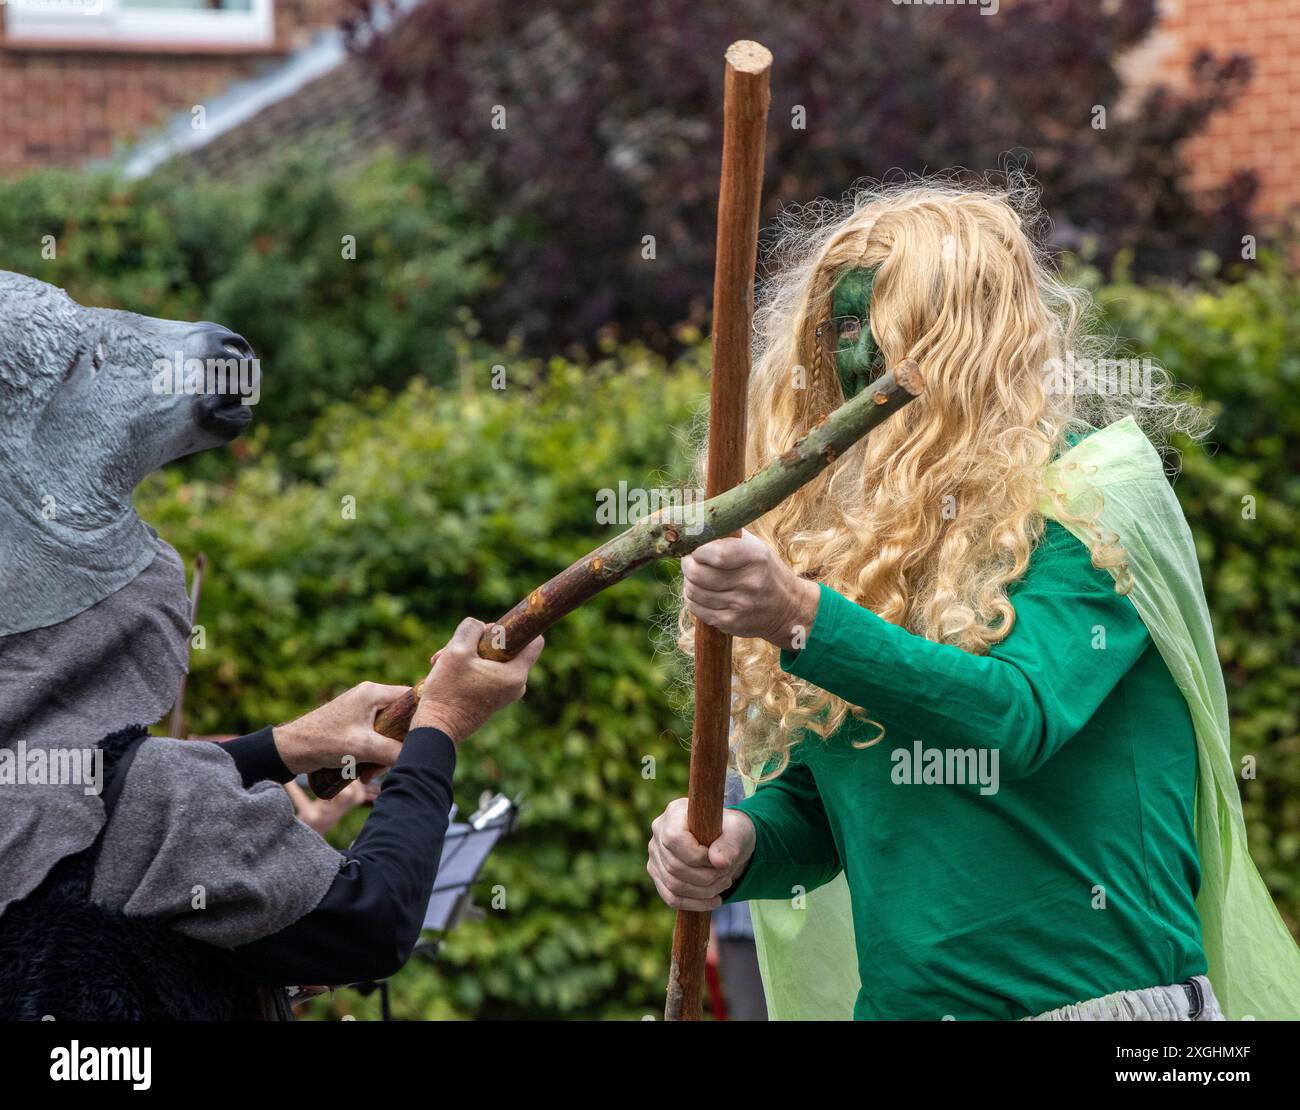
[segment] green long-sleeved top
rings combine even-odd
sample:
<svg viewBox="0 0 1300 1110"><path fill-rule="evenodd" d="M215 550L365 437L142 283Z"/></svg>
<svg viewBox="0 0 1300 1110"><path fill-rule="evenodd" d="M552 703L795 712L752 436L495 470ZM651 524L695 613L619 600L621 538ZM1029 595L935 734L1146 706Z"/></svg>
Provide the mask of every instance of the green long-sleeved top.
<svg viewBox="0 0 1300 1110"><path fill-rule="evenodd" d="M816 619L801 652L782 652L782 668L864 709L887 729L882 741L866 749L852 747L877 731L852 718L826 742L810 736L796 746L788 769L737 806L755 822L756 844L751 863L726 900L788 899L845 873L850 891L861 982L855 1019L1017 1019L1113 992L1176 983L1206 970L1195 898L1200 877L1192 815L1197 758L1190 712L1133 605L1065 528L1050 521L1024 576L1010 591L1017 618L1009 635L982 657L925 640L880 618L823 585ZM940 754L970 752L963 784L912 773ZM998 789L989 790L995 752Z"/></svg>

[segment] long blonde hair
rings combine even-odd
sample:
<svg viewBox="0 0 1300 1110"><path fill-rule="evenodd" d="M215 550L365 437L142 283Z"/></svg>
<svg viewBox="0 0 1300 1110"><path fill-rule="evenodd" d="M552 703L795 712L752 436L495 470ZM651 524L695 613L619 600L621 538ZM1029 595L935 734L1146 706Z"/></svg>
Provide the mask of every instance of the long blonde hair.
<svg viewBox="0 0 1300 1110"><path fill-rule="evenodd" d="M1172 430L1196 431L1198 411L1174 398L1158 369L1139 396L1076 388L1073 368L1106 356L1108 343L1090 332L1091 298L1062 281L1040 245L1043 220L1034 191L1021 182L1002 189L931 179L856 191L840 204L821 202L786 214L756 315L754 367L748 393L747 472L782 454L844 398L833 360L816 332L831 313L833 287L846 272L863 267L876 270L868 320L885 367L915 358L924 376L925 392L842 457L832 468L750 526L792 568L920 636L980 655L1010 634L1016 615L1007 588L1023 575L1045 524L1039 509L1043 471L1071 432L1100 427L1133 413L1159 448ZM869 721L869 707L855 707L780 670L777 648L763 640L737 639L733 646L735 749L740 768L767 767L769 777L783 770L791 746L806 732L825 738L851 715ZM1094 565L1115 568L1125 556L1106 536L1090 544ZM678 643L689 651L689 618L683 609Z"/></svg>

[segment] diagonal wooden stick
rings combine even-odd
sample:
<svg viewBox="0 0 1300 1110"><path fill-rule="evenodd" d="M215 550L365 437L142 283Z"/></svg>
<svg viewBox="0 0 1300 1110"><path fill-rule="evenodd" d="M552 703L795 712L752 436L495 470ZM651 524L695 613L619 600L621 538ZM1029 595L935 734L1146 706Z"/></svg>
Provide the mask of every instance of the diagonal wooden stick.
<svg viewBox="0 0 1300 1110"><path fill-rule="evenodd" d="M741 40L726 50L723 148L717 224L712 343L712 373L706 494L711 498L737 485L743 479L746 431L745 408L750 366L757 242L763 178L765 132L769 102L770 52L758 43ZM699 843L708 846L721 834L731 698L731 637L702 622L695 622L695 693L686 826ZM676 919L665 1009L665 1020L699 1020L711 913L679 910Z"/></svg>
<svg viewBox="0 0 1300 1110"><path fill-rule="evenodd" d="M525 597L484 634L478 649L481 656L498 660L510 660L535 638L573 610L642 567L662 558L680 558L714 539L737 532L772 509L828 467L874 428L924 390L920 367L909 358L825 418L783 455L773 460L740 485L692 507L674 506L649 515L574 563ZM416 685L380 712L374 726L379 733L400 741L405 735L419 701L421 686ZM334 797L350 780L339 769L313 771L310 784L319 797Z"/></svg>

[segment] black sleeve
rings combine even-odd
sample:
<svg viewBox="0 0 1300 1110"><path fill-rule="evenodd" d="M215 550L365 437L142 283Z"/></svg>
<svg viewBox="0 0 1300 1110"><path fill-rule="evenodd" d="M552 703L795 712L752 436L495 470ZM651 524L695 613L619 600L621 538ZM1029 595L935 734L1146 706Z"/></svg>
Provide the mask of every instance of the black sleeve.
<svg viewBox="0 0 1300 1110"><path fill-rule="evenodd" d="M272 726L267 726L255 732L220 744L222 748L234 761L246 788L259 781L270 780L283 784L294 778L294 774L286 768L275 745Z"/></svg>
<svg viewBox="0 0 1300 1110"><path fill-rule="evenodd" d="M334 881L317 907L280 932L233 950L235 964L255 981L270 985L336 985L388 977L405 964L417 941L434 882L449 821L456 750L450 738L435 728L417 728L407 734L398 761L388 773L371 813Z"/></svg>

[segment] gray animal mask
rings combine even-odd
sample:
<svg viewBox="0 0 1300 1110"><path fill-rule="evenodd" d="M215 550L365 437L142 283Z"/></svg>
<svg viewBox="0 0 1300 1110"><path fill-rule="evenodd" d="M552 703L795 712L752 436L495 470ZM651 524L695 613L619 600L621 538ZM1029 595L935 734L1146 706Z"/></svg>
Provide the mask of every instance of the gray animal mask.
<svg viewBox="0 0 1300 1110"><path fill-rule="evenodd" d="M258 365L247 342L231 331L211 323L190 324L80 306L56 286L0 270L0 637L46 627L81 613L131 582L158 554L156 535L136 514L130 501L134 488L148 473L174 459L227 442L248 426L260 388Z"/></svg>

